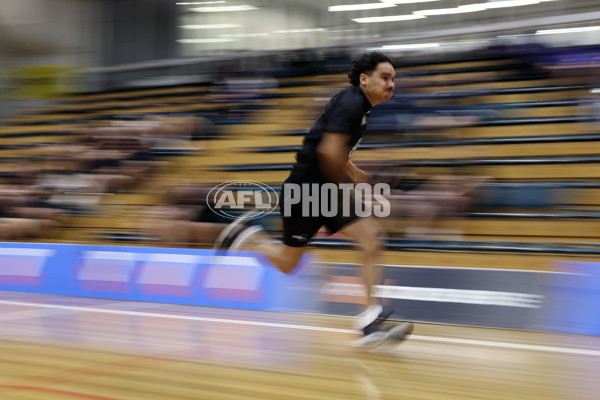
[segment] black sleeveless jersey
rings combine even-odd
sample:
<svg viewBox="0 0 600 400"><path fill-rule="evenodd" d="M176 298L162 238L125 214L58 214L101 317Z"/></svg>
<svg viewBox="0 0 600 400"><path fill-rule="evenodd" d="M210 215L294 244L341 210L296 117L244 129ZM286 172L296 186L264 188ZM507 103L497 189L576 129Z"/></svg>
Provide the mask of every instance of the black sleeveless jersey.
<svg viewBox="0 0 600 400"><path fill-rule="evenodd" d="M349 136L349 144L352 149L350 156L353 150L357 147L365 132L369 115L372 107L370 103L360 87L356 86L350 86L343 89L334 96L328 103L319 117L305 137L302 148L296 153L297 167L313 175L320 176L316 150L325 132L331 132L345 134Z"/></svg>

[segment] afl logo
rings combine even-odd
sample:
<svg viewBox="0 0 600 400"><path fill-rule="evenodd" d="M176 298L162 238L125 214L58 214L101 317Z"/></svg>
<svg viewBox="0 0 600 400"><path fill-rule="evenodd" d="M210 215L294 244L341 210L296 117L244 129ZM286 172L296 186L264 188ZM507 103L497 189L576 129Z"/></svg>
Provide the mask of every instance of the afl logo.
<svg viewBox="0 0 600 400"><path fill-rule="evenodd" d="M239 217L241 212L251 209L257 211L246 218L251 219L259 218L271 212L277 208L278 204L278 194L274 189L267 185L259 182L251 181L229 181L220 184L212 188L207 195L206 200L208 206L212 211L221 216L230 219L235 219Z"/></svg>

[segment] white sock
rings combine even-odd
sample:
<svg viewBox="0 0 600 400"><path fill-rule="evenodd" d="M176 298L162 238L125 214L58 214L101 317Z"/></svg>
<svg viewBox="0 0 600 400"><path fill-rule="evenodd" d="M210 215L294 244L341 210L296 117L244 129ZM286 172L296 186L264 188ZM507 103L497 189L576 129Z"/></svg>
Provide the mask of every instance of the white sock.
<svg viewBox="0 0 600 400"><path fill-rule="evenodd" d="M369 307L365 311L356 316L356 318L353 324L354 328L358 330L362 329L368 325L376 319L382 311L382 305L373 305Z"/></svg>

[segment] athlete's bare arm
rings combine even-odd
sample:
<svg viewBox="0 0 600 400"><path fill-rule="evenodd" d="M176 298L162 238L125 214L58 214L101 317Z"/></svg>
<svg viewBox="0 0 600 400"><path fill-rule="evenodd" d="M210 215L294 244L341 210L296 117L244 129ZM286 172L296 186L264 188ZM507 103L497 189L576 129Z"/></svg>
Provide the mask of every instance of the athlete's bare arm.
<svg viewBox="0 0 600 400"><path fill-rule="evenodd" d="M369 173L363 170L358 167L350 160L348 160L345 167L345 171L346 173L354 183L365 183L369 181L371 177Z"/></svg>
<svg viewBox="0 0 600 400"><path fill-rule="evenodd" d="M339 183L342 179L345 173L346 166L351 149L348 135L334 132L325 132L317 148L317 153L320 169L324 177L328 182Z"/></svg>

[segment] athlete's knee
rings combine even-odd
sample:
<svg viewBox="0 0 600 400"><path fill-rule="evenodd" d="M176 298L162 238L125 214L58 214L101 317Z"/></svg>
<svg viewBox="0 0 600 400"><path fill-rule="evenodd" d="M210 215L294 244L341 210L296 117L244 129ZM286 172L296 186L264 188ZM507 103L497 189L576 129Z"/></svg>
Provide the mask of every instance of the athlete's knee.
<svg viewBox="0 0 600 400"><path fill-rule="evenodd" d="M383 235L378 234L374 234L366 238L362 243L363 251L368 254L375 254L381 252L385 247L385 240Z"/></svg>
<svg viewBox="0 0 600 400"><path fill-rule="evenodd" d="M297 254L289 254L289 253L284 256L279 258L276 263L278 270L286 274L291 274L297 267L301 258L295 255Z"/></svg>
<svg viewBox="0 0 600 400"><path fill-rule="evenodd" d="M296 264L284 264L280 270L285 274L290 274L295 270L296 266Z"/></svg>
<svg viewBox="0 0 600 400"><path fill-rule="evenodd" d="M283 261L282 261L277 264L277 267L279 271L286 274L290 274L294 271L298 264L296 262L292 262L287 260Z"/></svg>

